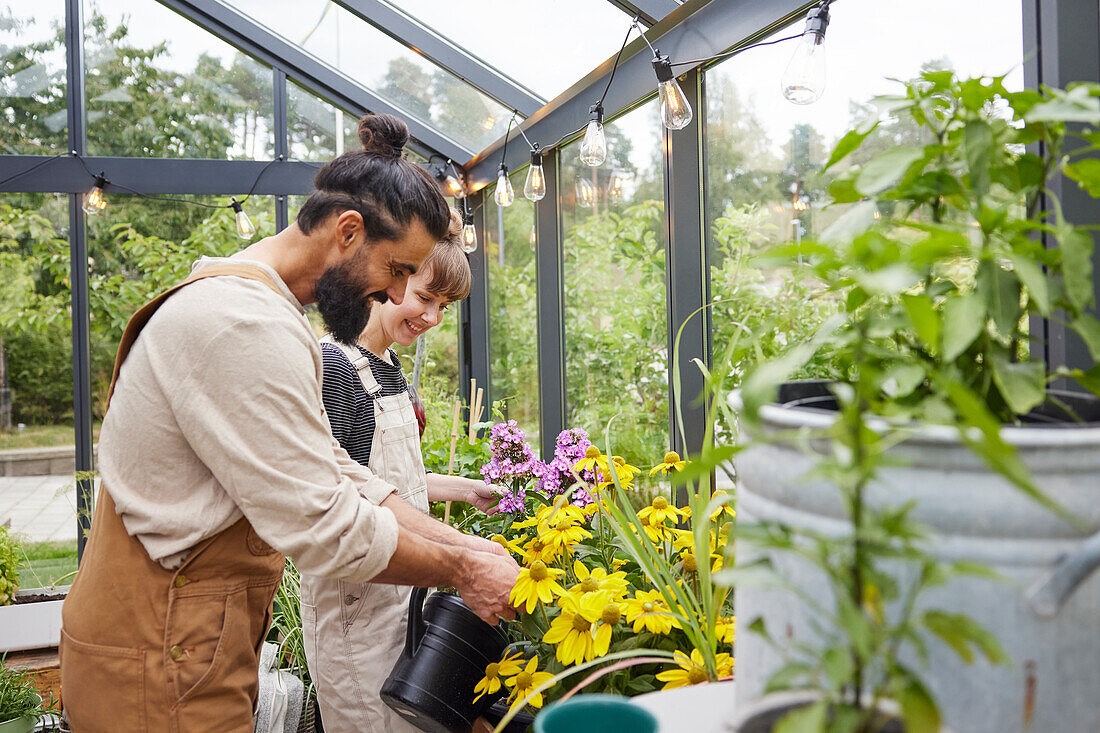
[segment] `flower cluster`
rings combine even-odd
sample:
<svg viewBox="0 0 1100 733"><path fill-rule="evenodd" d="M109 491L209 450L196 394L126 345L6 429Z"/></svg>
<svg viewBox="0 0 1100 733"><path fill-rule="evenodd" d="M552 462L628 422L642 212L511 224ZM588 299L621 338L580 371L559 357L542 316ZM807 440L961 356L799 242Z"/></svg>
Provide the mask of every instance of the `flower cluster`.
<svg viewBox="0 0 1100 733"><path fill-rule="evenodd" d="M715 586L709 574L721 568L733 511L724 492L708 492L692 498L699 517L670 500L667 486L652 484L685 469L687 462L671 451L646 473L619 456L603 454L583 429L569 429L558 435L552 460L536 469L516 424L507 422L492 429L493 459L481 471L488 479L495 471L507 479L525 472L526 487L513 483L514 494L502 508L513 513L484 519L481 531L514 555L523 566L509 598L521 617L512 629L523 655L511 651L500 662L489 665L477 691L489 694L508 687L511 706L516 706L544 680L546 699L554 700L568 688L555 678L573 667L613 654L647 649L680 650L663 668L650 662L612 672L595 685L606 691L631 694L731 675L734 619L726 589ZM637 549L639 542L647 548L644 552L659 565L644 565ZM707 606L700 601L703 583L709 584ZM544 702L540 693L527 702L537 708Z"/></svg>
<svg viewBox="0 0 1100 733"><path fill-rule="evenodd" d="M498 507L501 512L515 513L524 511L525 488L533 481L540 477L545 465L535 456L531 445L527 442L525 433L519 428L514 419L491 426L490 435L491 459L480 470L487 483L502 485L510 489L502 494Z"/></svg>
<svg viewBox="0 0 1100 733"><path fill-rule="evenodd" d="M592 500L585 488L576 485L576 480L570 469L583 458L587 449L591 444L588 434L583 428L570 428L561 432L557 438L553 459L544 465L538 487L548 498L568 492L575 486L570 494L570 500L574 505L582 507L589 505ZM580 473L582 479L590 484L596 483L596 477L591 470Z"/></svg>

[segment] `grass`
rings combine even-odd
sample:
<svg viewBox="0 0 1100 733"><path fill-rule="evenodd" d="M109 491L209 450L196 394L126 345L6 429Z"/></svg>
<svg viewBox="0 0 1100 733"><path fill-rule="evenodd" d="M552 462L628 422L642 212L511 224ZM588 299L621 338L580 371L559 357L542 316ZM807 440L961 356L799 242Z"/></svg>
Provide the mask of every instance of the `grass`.
<svg viewBox="0 0 1100 733"><path fill-rule="evenodd" d="M74 445L74 428L70 425L28 425L22 431L0 432L0 450L22 449L31 448L67 446ZM93 426L93 441L98 439L100 425L97 421Z"/></svg>
<svg viewBox="0 0 1100 733"><path fill-rule="evenodd" d="M76 540L65 542L47 542L29 543L21 546L25 556L20 571L20 589L27 589L47 587L57 584L64 585L72 584L72 574L77 570L76 553Z"/></svg>

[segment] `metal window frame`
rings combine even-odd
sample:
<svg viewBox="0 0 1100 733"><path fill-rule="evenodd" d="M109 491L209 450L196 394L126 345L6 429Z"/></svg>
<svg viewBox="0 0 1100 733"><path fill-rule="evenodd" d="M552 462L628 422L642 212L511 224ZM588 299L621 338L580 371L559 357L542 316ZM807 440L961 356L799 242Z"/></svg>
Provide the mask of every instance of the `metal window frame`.
<svg viewBox="0 0 1100 733"><path fill-rule="evenodd" d="M676 0L606 0L611 4L633 17L638 17L639 21L648 26L654 25L681 6Z"/></svg>
<svg viewBox="0 0 1100 733"><path fill-rule="evenodd" d="M343 73L315 57L236 10L216 0L156 0L160 3L238 49L285 73L314 94L359 115L369 112L394 114L406 121L412 137L408 146L428 158L434 154L455 160L465 160L474 152L359 84Z"/></svg>
<svg viewBox="0 0 1100 733"><path fill-rule="evenodd" d="M703 58L726 52L751 43L796 20L817 3L803 0L690 0L646 31L645 36L659 50L674 60ZM565 143L581 134L577 127L587 122L589 106L600 99L615 64L612 56L562 94L520 124L527 137L546 146L566 136ZM643 39L637 37L625 47L612 85L604 102L606 120L614 119L656 95L656 80L651 63L652 55ZM464 164L471 189L480 189L495 179L504 141L502 136ZM511 171L528 163L526 145L510 146L505 163ZM703 64L682 68L681 75ZM517 139L521 135L517 129L512 137Z"/></svg>
<svg viewBox="0 0 1100 733"><path fill-rule="evenodd" d="M459 354L461 368L459 394L468 397L467 389L471 379L476 380L477 385L485 390L484 405L491 406L492 400L489 345L490 335L488 320L488 259L486 253L486 237L483 201L484 192L467 195L466 205L472 208L478 247L467 255L471 270L471 287L469 295L462 303L460 313Z"/></svg>
<svg viewBox="0 0 1100 733"><path fill-rule="evenodd" d="M509 109L517 111L525 118L546 104L546 100L513 78L502 72L432 28L383 0L335 0L336 4L403 45L459 78Z"/></svg>
<svg viewBox="0 0 1100 733"><path fill-rule="evenodd" d="M539 387L540 433L544 457L548 458L552 455L556 437L566 428L567 402L565 371L564 257L562 232L561 179L560 151L552 150L543 157L543 167L547 193L536 205L535 219L536 231L536 322Z"/></svg>

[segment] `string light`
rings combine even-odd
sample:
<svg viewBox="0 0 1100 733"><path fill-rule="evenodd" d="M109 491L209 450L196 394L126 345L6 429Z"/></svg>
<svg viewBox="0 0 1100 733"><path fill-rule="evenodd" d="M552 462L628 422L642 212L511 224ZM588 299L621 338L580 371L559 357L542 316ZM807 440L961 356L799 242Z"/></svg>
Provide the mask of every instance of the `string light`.
<svg viewBox="0 0 1100 733"><path fill-rule="evenodd" d="M94 176L94 185L92 189L84 194L82 208L85 214L90 215L98 215L107 208L107 202L105 196L104 189L108 182L103 174Z"/></svg>
<svg viewBox="0 0 1100 733"><path fill-rule="evenodd" d="M474 252L477 248L477 238L474 223L473 213L467 210L464 205L462 239L463 237L463 251L467 254Z"/></svg>
<svg viewBox="0 0 1100 733"><path fill-rule="evenodd" d="M528 171L524 187L524 193L525 197L533 202L537 202L546 196L546 184L542 161L542 153L537 150L532 150L531 155L531 164Z"/></svg>
<svg viewBox="0 0 1100 733"><path fill-rule="evenodd" d="M504 207L510 206L514 201L514 191L508 175L509 170L505 162L506 158L508 142L513 121L515 121L516 113L515 110L509 120L502 152L501 161L498 172L496 189L494 195L494 199L499 206Z"/></svg>
<svg viewBox="0 0 1100 733"><path fill-rule="evenodd" d="M817 101L822 95L825 85L825 52L823 42L829 22L829 0L823 0L821 4L808 13L804 33L782 76L781 86L783 97L794 104L807 105Z"/></svg>
<svg viewBox="0 0 1100 733"><path fill-rule="evenodd" d="M625 180L625 174L621 171L617 169L612 171L612 174L609 180L608 187L608 199L613 202L617 202L622 200L624 196Z"/></svg>
<svg viewBox="0 0 1100 733"><path fill-rule="evenodd" d="M661 120L665 127L671 130L680 130L686 127L691 121L693 117L693 111L685 95L675 78L668 56L663 56L655 52L655 55L651 62L658 80L658 92Z"/></svg>
<svg viewBox="0 0 1100 733"><path fill-rule="evenodd" d="M596 191L595 187L590 180L583 176L583 174L578 173L575 185L576 203L583 208L591 208L596 199Z"/></svg>
<svg viewBox="0 0 1100 733"><path fill-rule="evenodd" d="M230 203L230 207L235 212L236 226L238 236L246 240L250 240L256 233L256 227L243 209L241 203L234 198Z"/></svg>

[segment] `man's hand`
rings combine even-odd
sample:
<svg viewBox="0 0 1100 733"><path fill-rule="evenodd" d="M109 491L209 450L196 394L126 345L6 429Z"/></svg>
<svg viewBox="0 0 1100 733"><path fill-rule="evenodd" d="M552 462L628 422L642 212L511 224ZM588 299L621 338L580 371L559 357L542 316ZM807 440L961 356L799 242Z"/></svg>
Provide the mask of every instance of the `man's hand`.
<svg viewBox="0 0 1100 733"><path fill-rule="evenodd" d="M509 602L509 596L521 568L509 554L499 555L481 551L470 551L465 553L464 564L460 580L456 586L463 600L477 615L491 625L496 625L501 618L510 620L515 618L515 610Z"/></svg>
<svg viewBox="0 0 1100 733"><path fill-rule="evenodd" d="M470 549L481 552L510 557L510 553L502 546L498 543L475 535L468 535L463 535L465 539L466 544Z"/></svg>

